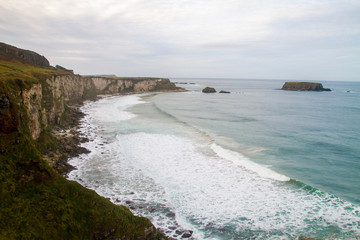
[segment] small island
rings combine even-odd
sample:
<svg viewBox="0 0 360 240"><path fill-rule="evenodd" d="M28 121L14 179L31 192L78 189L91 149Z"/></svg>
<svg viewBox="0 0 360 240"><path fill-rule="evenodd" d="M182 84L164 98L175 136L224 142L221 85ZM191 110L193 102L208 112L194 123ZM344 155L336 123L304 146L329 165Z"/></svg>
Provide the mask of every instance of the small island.
<svg viewBox="0 0 360 240"><path fill-rule="evenodd" d="M307 82L285 82L285 83L282 88L282 90L301 91L331 91L331 89L327 88L323 88L323 86L321 83Z"/></svg>
<svg viewBox="0 0 360 240"><path fill-rule="evenodd" d="M216 93L216 90L214 88L210 87L207 87L203 89L202 92L205 93Z"/></svg>

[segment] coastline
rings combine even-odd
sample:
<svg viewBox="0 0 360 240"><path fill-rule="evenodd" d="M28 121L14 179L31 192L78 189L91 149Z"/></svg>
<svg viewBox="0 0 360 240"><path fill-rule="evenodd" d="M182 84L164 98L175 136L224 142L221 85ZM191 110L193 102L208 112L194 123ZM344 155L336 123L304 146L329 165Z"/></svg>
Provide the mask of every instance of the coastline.
<svg viewBox="0 0 360 240"><path fill-rule="evenodd" d="M79 129L81 121L87 114L80 109L87 104L92 103L105 98L117 96L125 96L141 94L146 92L135 92L133 93L122 93L115 95L99 95L95 98L91 100L87 100L79 102L70 106L69 111L67 111L63 124L54 128L53 133L59 141L58 148L43 154L44 157L61 176L68 180L68 174L74 170L76 170L76 166L71 165L69 162L70 159L80 156L82 154L90 153L91 151L81 146L84 143L91 141L80 132ZM122 206L128 208L129 210L137 208L131 201L124 199L116 199L116 202L112 202L110 198L103 196L105 198L109 201L118 206ZM166 232L159 228L153 226L152 232L156 232L160 236ZM192 235L192 231L184 229L181 233L189 237ZM175 91L158 91L154 93L175 92L183 92L175 89ZM77 182L87 189L92 189L80 182L75 181ZM158 239L166 239L168 238L163 236ZM140 217L142 215L134 215ZM153 212L153 209L148 210ZM148 92L152 94L152 91Z"/></svg>
<svg viewBox="0 0 360 240"><path fill-rule="evenodd" d="M82 142L87 142L86 138L79 136L77 129L79 122L83 115L79 109L87 100L95 100L99 98L98 94L115 95L126 93L173 91L181 91L169 79L144 77L113 77L81 76L62 68L50 66L46 58L36 53L0 43L0 61L2 66L0 72L0 154L1 166L0 170L1 186L0 197L2 197L0 239L26 239L30 238L47 239L108 239L112 238L131 239L165 239L163 235L158 233L148 218L134 216L129 209L115 204L75 181L70 181L63 177L74 168L68 162L69 158L88 151L78 145Z"/></svg>
<svg viewBox="0 0 360 240"><path fill-rule="evenodd" d="M81 109L86 103L95 102L102 99L115 96L121 96L134 95L143 93L147 93L142 91L143 92L135 92L121 93L114 95L105 94L101 94L97 95L94 99L80 101L74 104L69 104L68 109L65 113L64 121L61 125L55 126L52 132L58 141L58 148L48 150L42 154L44 158L60 175L66 178L69 173L76 168L68 163L69 159L76 157L82 154L91 153L87 148L81 147L81 143L88 142L89 139L81 135L78 130L81 119L86 115ZM179 89L162 91L154 91L159 93L172 92L183 92L187 90L180 88Z"/></svg>
<svg viewBox="0 0 360 240"><path fill-rule="evenodd" d="M166 236L166 239L179 239L175 237L180 237L186 239L195 239L193 236L194 231L187 227L180 225L175 218L176 214L171 209L166 206L148 205L144 203L139 203L131 197L136 196L136 191L127 192L129 198L126 196L117 196L104 194L101 189L101 181L95 181L95 185L92 185L92 182L87 181L76 172L71 174L72 170L77 170L77 166L79 167L79 171L86 169L91 170L91 168L81 167L81 165L76 164L76 155L75 159L74 163L70 157L64 162L70 166L64 176L69 180L76 181L86 188L96 191L101 196L105 198L114 204L119 206L123 206L129 209L136 216L148 218L152 214L161 212L167 218L171 218L173 221L170 227L170 234L172 230L172 235L169 235L169 229L168 229L160 224L155 225L156 221L157 220L151 221L154 226L154 228L157 232ZM102 139L102 135L95 134L97 138L89 137L84 140L81 136L87 133L80 129L84 127L81 121L84 117L91 116L84 108L84 113L79 106L76 111L82 112L81 116L78 120L78 124L76 129L73 133L76 139L82 139L85 141L78 142L78 146L73 145L73 149L75 149L83 143L90 152L97 152L97 147L93 148L89 147L88 143L96 142L95 146L101 148L110 141L99 142L96 140ZM89 103L94 103L99 100L109 97L114 97L113 95L107 95L105 96L98 96L97 100L84 102L82 106ZM122 97L141 94L145 92L137 93L128 94L130 93L116 95L115 97L119 96L124 96ZM85 121L85 129L92 129L92 127L88 125L88 121ZM105 156L107 151L101 150L101 155ZM87 158L87 156L80 156L80 159ZM164 93L162 92L148 92L151 93ZM75 165L73 167L68 161ZM178 92L176 91L165 91L168 92ZM102 159L101 158L94 158L96 159ZM81 154L80 152L77 156Z"/></svg>
<svg viewBox="0 0 360 240"><path fill-rule="evenodd" d="M150 212L151 219L156 219L156 216L159 216L159 209L153 208L153 205L142 204L141 200L138 201L139 191L122 187L122 185L116 185L116 182L112 180L111 185L104 185L104 183L111 181L107 181L115 178L112 177L111 178L107 176L120 176L122 173L117 175L118 170L115 170L113 173L111 169L121 169L119 168L120 165L122 169L126 169L124 162L130 162L130 164L136 164L137 168L144 171L147 171L147 169L157 170L154 172L156 174L150 175L150 176L154 177L154 175L157 182L161 182L161 186L166 186L165 184L170 181L170 178L166 178L166 181L161 181L161 177L157 178L157 176L165 176L159 173L158 169L164 168L165 169L176 169L176 168L165 167L167 163L171 162L171 152L165 150L166 149L166 145L162 143L165 143L166 138L164 141L161 141L158 135L152 138L149 138L150 134L131 134L138 131L133 130L134 126L119 127L118 135L122 135L122 136L117 137L118 143L121 143L121 145L118 144L113 144L110 146L99 147L99 149L94 150L94 152L100 153L95 155L95 157L83 158L78 161L71 162L75 166L79 166L79 175L77 171L74 171L70 176L74 174L73 177L79 179L83 184L91 189L97 190L116 204L123 204L131 209L134 209L134 212L140 212L138 215L142 215L141 212ZM312 204L320 203L316 201L310 201L304 199L312 198L313 196L317 197L310 192L309 194L301 190L302 186L294 186L292 182L286 185L291 185L291 188L295 187L296 189L299 189L300 195L296 194L296 196L292 195L292 191L285 191L285 188L288 189L288 186L281 188L284 192L281 192L285 194L280 194L286 196L294 197L295 203L299 199L299 204L290 205L286 202L281 202L281 197L277 198L277 196L267 192L265 187L263 192L269 194L269 199L258 198L259 202L264 201L266 204L269 203L269 205L274 204L276 206L277 203L283 203L284 209L290 209L292 213L286 216L289 220L289 222L294 222L295 216L301 217L304 211L297 209L297 205L299 208L305 209L302 207L302 199L307 202L308 206L312 206ZM143 116L149 120L146 125L143 121L142 124L153 128L155 126L151 125L151 119L149 114L144 114L144 113L151 113L151 116L155 114L153 111L150 111L152 103L156 102L156 106L163 110L167 109L161 108L160 100L167 104L168 109L177 109L172 105L172 107L169 106L169 102L173 102L174 104L179 101L178 97L182 97L182 95L177 95L178 97L175 97L176 94L170 96L170 95L161 95L161 97L154 97L154 101L150 100L151 98L147 98L145 99L148 104L141 104L136 107L129 109L129 112L137 115L138 119L133 121L129 121L129 123L125 123L131 125L132 124L136 125ZM89 149L94 149L96 145L101 145L98 140L105 136L106 142L113 143L107 137L114 125L108 128L105 120L105 124L97 125L96 122L85 121L91 124L92 127L83 127L83 129L95 129L99 131L95 131L99 133L104 132L105 135L95 135L100 136L99 138L96 139L97 141L95 141L89 145L91 146ZM109 161L105 164L106 161L101 161L103 164L100 168L100 172L103 172L103 175L105 176L104 181L101 180L101 174L97 174L99 165L96 164L97 161L96 159L101 159L102 153L104 149L114 149L114 151L109 151L111 156L104 156L104 160L113 156L114 161ZM317 233L309 232L308 234L303 232L307 225L303 228L301 226L292 230L287 232L294 235L290 235L294 237L294 240L297 236L315 237ZM257 218L252 216L254 212L251 210L258 209L260 205L248 203L249 206L243 206L242 209L239 209L239 212L243 209L248 208L249 218ZM94 116L101 116L109 112L108 109L112 108L102 108L102 111L99 110L100 107L108 104L100 104L95 107L96 111L93 111L97 113ZM183 171L180 173L171 174L172 176L169 177L176 176L178 178L178 176L183 175L191 171L192 169L197 167L194 166L197 161L191 161L193 165L186 169L183 169ZM162 231L163 228L165 233L168 230L172 230L173 227L176 227L176 225L168 224L163 226L160 224L155 225ZM137 146L149 146L148 143L155 142L155 145L161 146L161 151L158 151L157 148L153 147L144 148L144 151L141 150L142 148ZM182 215L170 208L169 214L171 221L173 216L178 217ZM126 156L129 156L130 161L119 161L123 153L128 154ZM321 203L321 207L329 208L333 209L333 207L328 205L326 202ZM209 97L200 93L196 93L198 96L201 96L205 102ZM93 164L82 164L82 162L88 162L86 161L92 158L94 161ZM131 175L128 174L131 171L125 170L126 171L125 177L132 180ZM175 148L180 149L180 146L179 142L176 142L177 144L171 144L172 146L178 146ZM86 110L87 113L90 113L88 116L93 116L91 113L93 112L90 106L89 111ZM176 160L176 163L180 163L181 168L187 165L182 164L183 162ZM113 192L107 190L113 186L117 186ZM185 185L186 181L176 181L183 186ZM164 159L164 164L158 165L158 163L161 161L157 159ZM132 129L129 135L133 135L133 136L127 136L126 133L129 133L125 130ZM163 124L158 125L159 129L166 125ZM234 172L235 169L230 169L229 174ZM231 197L226 200L227 203L230 199L235 199L235 197ZM133 195L126 196L131 190ZM85 131L87 133L95 132L93 130ZM122 152L119 155L115 149L121 149L118 152ZM194 236L199 236L197 234L200 232L195 231ZM172 172L172 170L167 170L162 173ZM85 171L90 172L87 176L84 174ZM166 154L158 155L157 153L162 152ZM143 130L143 128L141 128L140 132L148 132ZM180 151L188 154L190 151ZM168 234L168 236L172 237L174 233ZM111 166L110 168L105 168L105 165ZM182 194L183 198L189 194ZM190 186L185 189L194 189ZM100 123L103 118L96 118L95 119L100 119ZM324 214L325 218L328 218L327 214ZM159 120L158 116L156 115L156 120ZM152 149L153 151L148 151L146 149ZM243 174L237 174L238 176L243 176ZM337 206L341 207L341 202L338 202L340 205ZM153 211L149 211L150 208L153 208ZM112 103L116 102L114 98L114 101L110 101ZM188 106L184 104L182 108L186 108L184 106ZM252 229L251 225L247 229ZM162 131L154 131L155 132L158 133ZM270 223L276 222L271 220ZM172 125L172 129L176 128ZM131 139L134 139L138 141L133 141ZM118 165L115 162L120 162ZM191 214L196 211L191 211ZM165 212L164 217L168 212ZM177 214L172 215L172 212ZM196 101L189 101L191 103ZM219 179L226 179L226 178L219 178ZM218 191L211 191L211 192L218 192ZM239 202L246 202L241 200ZM162 98L166 96L170 97ZM148 154L153 152L154 154ZM152 169L151 166L155 166ZM146 172L148 175L150 172ZM119 182L125 182L121 180ZM151 184L147 184L149 187ZM186 204L185 201L182 204ZM213 204L215 201L211 201ZM276 211L279 211L275 207ZM157 121L163 123L162 121ZM125 135L126 137L121 137ZM143 154L138 152L143 152ZM181 180L186 180L186 178ZM311 186L306 186L306 188ZM204 187L204 189L209 189ZM347 216L347 214L342 215ZM164 118L166 115L163 115ZM145 181L142 181L143 184ZM153 221L156 223L156 220ZM118 106L122 104L116 105ZM125 133L123 135L121 133ZM166 141L166 142L170 142L170 141ZM77 163L81 163L79 165ZM92 171L90 169L94 169ZM221 180L217 182L221 182ZM270 183L268 181L265 182ZM260 185L260 187L264 185ZM125 189L126 191L122 190ZM166 220L167 221L170 222L170 221Z"/></svg>

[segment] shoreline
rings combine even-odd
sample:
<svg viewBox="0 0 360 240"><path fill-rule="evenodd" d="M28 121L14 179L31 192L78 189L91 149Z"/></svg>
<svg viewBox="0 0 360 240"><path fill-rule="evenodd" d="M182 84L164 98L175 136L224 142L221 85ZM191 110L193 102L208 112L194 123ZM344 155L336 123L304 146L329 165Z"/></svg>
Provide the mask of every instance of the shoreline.
<svg viewBox="0 0 360 240"><path fill-rule="evenodd" d="M88 138L81 135L78 131L79 125L81 120L86 114L81 111L81 107L88 103L95 102L102 99L110 97L119 96L124 96L140 94L148 92L125 92L127 93L111 94L98 94L95 98L88 100L84 100L68 105L68 109L65 114L64 121L62 124L56 126L52 129L52 133L58 141L58 147L54 149L47 151L41 154L44 158L50 165L53 168L63 177L67 178L68 175L71 171L77 168L68 163L69 159L76 157L82 154L91 153L87 148L81 147L81 143L88 142L89 140ZM162 91L158 91L152 92L155 93L178 92L184 92L188 90L180 88L181 89ZM151 91L147 93L151 93Z"/></svg>
<svg viewBox="0 0 360 240"><path fill-rule="evenodd" d="M133 199L122 196L115 197L101 193L101 188L98 193L99 181L95 181L96 185L92 185L91 182L85 181L77 175L73 176L69 174L74 170L78 169L67 162L72 159L71 157L67 158L65 164L70 167L66 169L63 176L67 179L71 181L76 181L84 187L95 191L101 196L105 198L114 204L118 206L123 206L129 209L135 216L149 218L146 214L151 214L155 212L160 212L166 210L170 212L163 213L167 218L171 218L173 222L169 228L169 229L163 226L155 225L153 221L151 221L156 231L166 236L166 239L179 239L175 238L174 234L177 234L177 237L181 237L187 239L194 239L193 236L194 231L188 228L181 225L176 221L175 217L175 213L165 207L153 206L148 205L136 202ZM72 133L76 135L73 138L86 140L86 142L93 142L94 139L90 138L85 139L80 136L84 136L83 132L79 131L79 127L80 121L85 117L90 115L81 111L81 107L86 104L90 104L107 97L116 97L121 96L123 97L142 94L143 93L124 94L104 96L100 96L96 99L92 101L86 101L79 107L76 110L82 114L78 114L77 126ZM80 143L86 143L83 141L78 142L78 146L73 145L73 149L82 148ZM84 149L88 152L84 152L85 154L90 152L97 151L90 148L91 150ZM136 193L132 192L128 192L131 196ZM173 232L173 235L169 235L169 230ZM104 145L98 143L97 146ZM78 156L83 153L80 153L74 157ZM154 93L163 93L161 92L153 92ZM80 166L79 167L81 169L85 169ZM139 210L142 212L135 212ZM97 133L96 136L100 136ZM152 92L148 92L151 94Z"/></svg>
<svg viewBox="0 0 360 240"><path fill-rule="evenodd" d="M58 147L51 151L44 153L43 156L58 173L63 177L67 178L67 175L73 170L77 168L68 163L69 159L80 155L86 153L90 153L90 151L80 146L82 142L86 142L89 140L85 137L79 135L78 128L80 121L85 115L80 109L85 103L85 100L84 102L75 106L71 106L66 114L65 121L62 125L56 126L52 131L53 135L55 136L58 141Z"/></svg>

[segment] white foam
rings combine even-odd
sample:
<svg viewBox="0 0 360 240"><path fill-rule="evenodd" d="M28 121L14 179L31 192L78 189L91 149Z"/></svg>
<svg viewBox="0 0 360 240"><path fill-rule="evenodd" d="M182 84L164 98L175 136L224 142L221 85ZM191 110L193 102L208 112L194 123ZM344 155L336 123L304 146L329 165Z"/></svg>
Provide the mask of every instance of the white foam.
<svg viewBox="0 0 360 240"><path fill-rule="evenodd" d="M235 164L239 166L245 167L247 169L257 173L258 174L263 177L275 180L282 181L290 181L290 178L287 177L272 170L267 167L261 165L251 161L247 158L239 153L224 148L214 143L210 147L215 151L218 156L231 161Z"/></svg>
<svg viewBox="0 0 360 240"><path fill-rule="evenodd" d="M102 122L116 122L121 121L128 120L137 116L131 112L125 111L130 107L137 104L146 103L143 101L141 101L138 95L129 95L127 96L119 96L108 98L102 99L93 104L91 108L88 108L88 113L92 115L93 118Z"/></svg>
<svg viewBox="0 0 360 240"><path fill-rule="evenodd" d="M119 135L118 138L126 156L149 177L164 188L170 202L176 210L178 220L199 224L197 227L201 229L208 224L214 224L221 228L235 221L239 229L257 231L283 231L291 235L302 231L308 226L309 222L315 222L322 227L339 226L339 227L348 226L356 229L355 221L359 221L360 217L345 208L335 199L330 198L326 199L309 194L307 192L284 185L284 183L266 179L269 178L286 182L287 178L257 165L252 165L247 162L239 164L233 164L239 161L239 156L231 154L227 151L217 148L218 156L211 156L201 153L198 149L203 147L189 140L170 135L135 133L136 134ZM255 169L248 172L248 168ZM246 220L238 221L242 218Z"/></svg>

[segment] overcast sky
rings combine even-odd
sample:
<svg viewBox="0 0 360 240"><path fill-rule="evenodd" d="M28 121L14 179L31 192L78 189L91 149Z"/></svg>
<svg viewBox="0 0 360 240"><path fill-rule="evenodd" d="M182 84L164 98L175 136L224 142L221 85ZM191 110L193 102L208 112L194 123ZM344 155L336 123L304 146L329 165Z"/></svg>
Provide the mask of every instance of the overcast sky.
<svg viewBox="0 0 360 240"><path fill-rule="evenodd" d="M31 0L0 0L0 41L23 48L35 51L47 57L52 66L58 64L71 69L80 74L115 74L119 76L197 77L232 78L288 79L301 80L345 80L360 81L360 0L193 0Z"/></svg>

